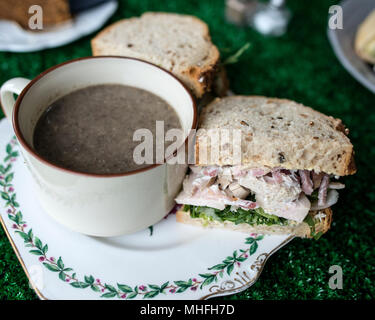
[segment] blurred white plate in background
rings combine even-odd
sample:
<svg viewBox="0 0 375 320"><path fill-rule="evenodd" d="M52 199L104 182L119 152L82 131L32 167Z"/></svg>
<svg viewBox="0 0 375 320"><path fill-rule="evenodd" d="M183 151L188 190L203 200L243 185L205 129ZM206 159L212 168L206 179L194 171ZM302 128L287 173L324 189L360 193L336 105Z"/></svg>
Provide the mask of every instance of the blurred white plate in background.
<svg viewBox="0 0 375 320"><path fill-rule="evenodd" d="M118 6L117 1L110 1L76 14L72 20L48 31L36 32L28 31L21 28L17 23L6 20L0 20L0 51L21 52L30 52L50 48L58 47L72 42L99 29L114 13Z"/></svg>
<svg viewBox="0 0 375 320"><path fill-rule="evenodd" d="M354 48L354 42L357 29L371 11L375 9L375 0L346 0L348 1L343 1L339 4L343 9L343 29L337 29L333 30L328 28L328 37L335 54L343 66L354 78L371 91L375 93L375 72L372 66L361 59L356 54Z"/></svg>

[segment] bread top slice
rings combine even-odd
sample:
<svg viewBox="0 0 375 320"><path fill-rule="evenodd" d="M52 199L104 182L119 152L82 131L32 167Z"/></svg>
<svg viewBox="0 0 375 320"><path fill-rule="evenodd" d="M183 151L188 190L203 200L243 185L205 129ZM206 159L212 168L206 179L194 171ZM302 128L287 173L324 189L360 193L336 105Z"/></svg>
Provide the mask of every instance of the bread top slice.
<svg viewBox="0 0 375 320"><path fill-rule="evenodd" d="M191 89L195 96L199 98L206 92L210 90L215 73L215 69L219 61L219 52L216 46L212 44L207 24L195 17L186 15L167 13L150 12L144 14L140 17L136 17L119 21L113 24L102 31L91 41L93 55L117 55L138 58L155 64L173 73Z"/></svg>
<svg viewBox="0 0 375 320"><path fill-rule="evenodd" d="M340 176L354 174L356 170L353 157L354 153L352 144L346 135L348 131L340 120L323 114L310 108L289 100L263 97L259 96L231 96L220 99L219 97L202 110L195 146L196 165L230 165L239 164L233 162L233 144L229 148L229 157L224 155L222 150L228 149L228 140L220 139L220 155L214 159L211 155L212 149L216 146L212 145L208 129L227 129L231 132L236 128L241 135L241 155L240 164L250 167L260 167L267 166L272 168L279 167L290 169L301 169L312 170ZM201 158L201 150L207 150L207 157Z"/></svg>

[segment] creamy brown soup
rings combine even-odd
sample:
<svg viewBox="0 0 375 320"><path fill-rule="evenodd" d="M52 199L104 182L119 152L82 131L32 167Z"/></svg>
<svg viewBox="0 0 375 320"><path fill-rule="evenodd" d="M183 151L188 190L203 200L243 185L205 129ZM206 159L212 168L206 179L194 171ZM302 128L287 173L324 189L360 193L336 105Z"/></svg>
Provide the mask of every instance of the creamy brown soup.
<svg viewBox="0 0 375 320"><path fill-rule="evenodd" d="M133 159L133 149L142 142L133 141L133 133L138 129L147 127L153 134L155 144L155 125L157 120L164 121L164 132L172 128L182 128L179 119L173 108L163 99L152 93L138 88L115 84L106 84L91 86L78 90L64 96L51 104L40 118L35 128L33 141L35 150L45 159L65 168L80 172L102 174L112 174L128 172L148 166L150 164L137 165ZM153 149L155 155L155 145Z"/></svg>

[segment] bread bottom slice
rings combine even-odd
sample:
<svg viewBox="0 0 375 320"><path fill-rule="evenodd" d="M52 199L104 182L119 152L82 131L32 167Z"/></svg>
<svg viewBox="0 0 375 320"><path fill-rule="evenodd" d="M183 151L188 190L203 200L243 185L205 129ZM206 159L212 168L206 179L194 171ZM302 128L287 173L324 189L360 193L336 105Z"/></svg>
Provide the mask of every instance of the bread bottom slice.
<svg viewBox="0 0 375 320"><path fill-rule="evenodd" d="M235 225L233 222L227 221L222 222L216 221L207 221L201 218L191 218L190 211L185 211L179 210L176 214L176 218L177 222L207 228L218 228L248 233L273 234L292 234L298 237L305 238L313 238L314 235L326 233L330 228L332 221L332 216L333 214L331 208L327 208L319 211L310 211L309 214L315 223L315 228L310 227L306 222L287 225L251 225L244 223Z"/></svg>

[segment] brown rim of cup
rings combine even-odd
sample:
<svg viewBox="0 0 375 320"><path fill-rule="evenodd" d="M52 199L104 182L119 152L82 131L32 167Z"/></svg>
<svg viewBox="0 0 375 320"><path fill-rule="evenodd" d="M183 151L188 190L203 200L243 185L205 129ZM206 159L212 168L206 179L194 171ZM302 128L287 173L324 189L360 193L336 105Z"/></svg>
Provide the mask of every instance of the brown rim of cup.
<svg viewBox="0 0 375 320"><path fill-rule="evenodd" d="M36 82L47 74L65 65L83 60L109 58L134 60L151 65L159 69L168 74L181 84L188 94L191 100L193 108L193 122L189 132L183 144L176 149L171 155L171 156L182 148L186 148L190 136L191 130L196 129L197 121L197 111L196 102L192 94L185 84L170 72L152 63L140 59L123 56L90 56L78 58L64 62L49 68L31 80L29 84L22 90L15 103L12 120L13 125L16 137L22 146L33 156L40 161L45 164L56 169L69 173L91 177L119 177L132 175L150 170L163 164L152 164L146 167L122 173L106 174L87 173L68 169L53 163L43 158L26 142L20 129L18 122L18 115L21 103L25 95L28 91ZM165 157L163 165L167 160Z"/></svg>

